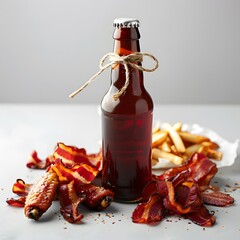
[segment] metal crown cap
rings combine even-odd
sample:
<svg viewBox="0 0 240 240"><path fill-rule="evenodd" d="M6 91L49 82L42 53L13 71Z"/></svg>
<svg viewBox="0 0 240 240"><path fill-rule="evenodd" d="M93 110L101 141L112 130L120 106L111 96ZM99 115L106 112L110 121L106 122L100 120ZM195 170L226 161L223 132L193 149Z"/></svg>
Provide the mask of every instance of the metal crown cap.
<svg viewBox="0 0 240 240"><path fill-rule="evenodd" d="M139 27L140 25L139 20L138 20L134 18L118 18L114 20L113 25L115 27L130 28Z"/></svg>

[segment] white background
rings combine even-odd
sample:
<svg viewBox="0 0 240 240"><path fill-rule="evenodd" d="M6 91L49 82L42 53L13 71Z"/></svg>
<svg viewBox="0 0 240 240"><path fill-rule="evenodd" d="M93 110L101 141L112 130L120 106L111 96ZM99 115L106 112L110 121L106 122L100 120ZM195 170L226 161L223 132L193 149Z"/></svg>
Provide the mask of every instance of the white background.
<svg viewBox="0 0 240 240"><path fill-rule="evenodd" d="M80 86L98 71L98 62L105 53L112 51L113 40L112 35L113 31L112 22L116 17L134 17L140 19L141 45L141 50L153 54L159 59L161 66L155 73L145 73L145 85L156 103L171 104L240 104L240 0L234 0L114 0L88 1L74 0L0 0L0 103L99 103L107 90L110 82L109 70L103 74L82 93L72 100L68 99L68 94Z"/></svg>

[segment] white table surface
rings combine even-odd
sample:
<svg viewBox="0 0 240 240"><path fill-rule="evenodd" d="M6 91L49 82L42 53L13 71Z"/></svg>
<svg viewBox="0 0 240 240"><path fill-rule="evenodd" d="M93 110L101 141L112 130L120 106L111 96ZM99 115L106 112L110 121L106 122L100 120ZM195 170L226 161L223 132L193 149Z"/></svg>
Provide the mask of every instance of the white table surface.
<svg viewBox="0 0 240 240"><path fill-rule="evenodd" d="M44 172L40 170L29 170L25 165L29 155L34 149L38 151L40 157L44 158L51 153L57 142L61 141L69 145L75 145L79 147L84 147L90 152L97 152L100 146L99 141L101 137L100 119L97 105L16 105L0 104L0 213L0 239L52 239L102 239L106 240L111 239L119 240L126 239L190 239L198 240L207 239L240 239L240 188L230 194L235 198L235 205L227 208L219 208L208 206L209 210L214 210L217 221L216 226L209 228L203 228L192 223L188 220L175 217L169 217L156 226L150 226L143 224L134 224L131 220L131 214L137 204L125 204L113 203L110 207L100 214L83 210L85 216L82 224L74 225L68 223L60 216L58 202L54 203L48 212L37 222L27 219L23 213L23 209L10 207L5 203L6 199L15 196L11 191L12 185L17 178L22 178L28 183L33 183ZM191 124L196 123L202 126L216 131L219 135L232 142L240 136L240 105L229 106L181 105L173 106L155 106L154 113L154 119L174 123L178 121ZM240 160L239 155L234 165L230 167L220 168L215 178L222 190L226 188L225 184L233 186L236 182L240 185Z"/></svg>

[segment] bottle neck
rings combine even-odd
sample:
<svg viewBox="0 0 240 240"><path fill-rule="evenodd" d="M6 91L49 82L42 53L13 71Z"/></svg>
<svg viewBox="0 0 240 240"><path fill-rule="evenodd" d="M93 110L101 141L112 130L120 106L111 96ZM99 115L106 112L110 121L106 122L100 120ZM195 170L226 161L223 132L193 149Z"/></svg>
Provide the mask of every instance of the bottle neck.
<svg viewBox="0 0 240 240"><path fill-rule="evenodd" d="M140 52L140 49L139 40L132 40L126 39L128 40L115 40L114 43L114 53L119 54L117 55L123 56L128 55L135 52Z"/></svg>
<svg viewBox="0 0 240 240"><path fill-rule="evenodd" d="M130 54L134 52L139 52L140 50L139 40L140 38L140 34L138 30L138 28L116 28L114 33L113 38L115 39L114 46L114 52L122 56L122 55L126 55Z"/></svg>
<svg viewBox="0 0 240 240"><path fill-rule="evenodd" d="M140 35L138 29L139 28L116 28L116 29L113 36L114 40L114 53L115 53L121 56L125 56L131 54L135 52L140 52L140 46L139 41ZM134 68L130 66L128 66L129 68L130 76L130 81L128 89L130 91L135 95L141 94L141 90L143 86L143 73L137 69ZM112 70L112 85L118 89L120 89L124 84L126 79L125 70L124 66L121 64L118 65L113 67ZM141 65L141 62L137 64Z"/></svg>

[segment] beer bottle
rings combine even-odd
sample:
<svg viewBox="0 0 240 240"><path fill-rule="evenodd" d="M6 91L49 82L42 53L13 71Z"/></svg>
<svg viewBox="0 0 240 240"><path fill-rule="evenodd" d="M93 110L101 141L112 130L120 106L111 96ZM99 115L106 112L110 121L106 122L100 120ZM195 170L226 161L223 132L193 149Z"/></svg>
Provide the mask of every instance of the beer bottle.
<svg viewBox="0 0 240 240"><path fill-rule="evenodd" d="M144 83L143 72L140 70L128 65L129 73L129 83L124 93L117 98L112 97L124 86L126 79L126 69L123 64L115 64L111 70L111 84L109 90L103 98L101 105L102 115L102 140L103 160L102 185L106 188L113 190L115 194L115 200L121 202L136 202L140 200L142 191L144 187L151 179L151 160L152 122L153 102L149 94L144 87ZM120 56L126 56L140 51L140 46L139 42L140 36L139 29L139 21L135 19L123 18L113 20L115 29L113 36L114 40L114 52ZM141 61L135 64L141 65Z"/></svg>

